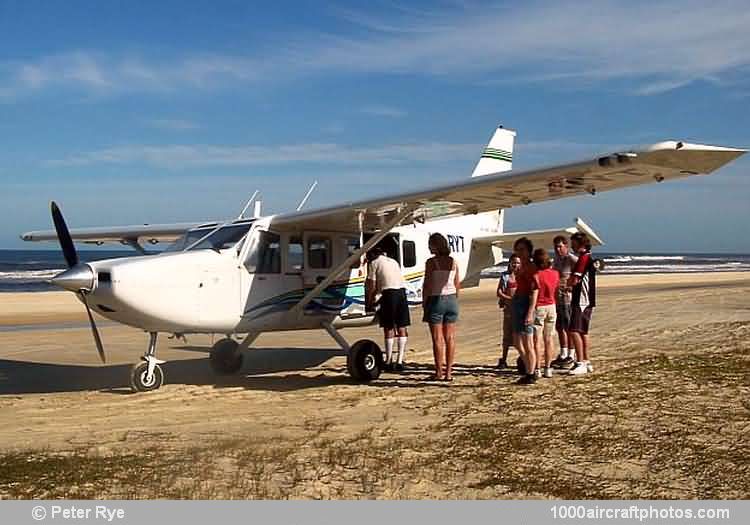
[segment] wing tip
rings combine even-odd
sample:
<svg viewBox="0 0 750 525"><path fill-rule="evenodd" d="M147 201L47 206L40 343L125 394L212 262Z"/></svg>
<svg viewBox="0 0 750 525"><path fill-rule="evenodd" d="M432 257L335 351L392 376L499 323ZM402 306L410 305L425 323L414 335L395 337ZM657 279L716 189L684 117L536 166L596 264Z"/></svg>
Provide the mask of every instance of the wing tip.
<svg viewBox="0 0 750 525"><path fill-rule="evenodd" d="M644 147L642 151L649 152L668 150L698 150L710 152L716 152L733 153L741 155L747 152L749 150L743 148L739 148L686 142L687 141L666 140Z"/></svg>

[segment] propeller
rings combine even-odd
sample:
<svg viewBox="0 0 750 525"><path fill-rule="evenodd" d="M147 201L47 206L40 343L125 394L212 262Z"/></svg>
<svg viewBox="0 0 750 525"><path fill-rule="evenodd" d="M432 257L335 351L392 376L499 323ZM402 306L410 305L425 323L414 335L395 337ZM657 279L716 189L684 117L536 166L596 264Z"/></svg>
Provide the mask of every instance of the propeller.
<svg viewBox="0 0 750 525"><path fill-rule="evenodd" d="M62 251L69 268L71 268L77 265L79 261L77 253L68 229L61 212L56 203L52 200L51 205L51 212L54 225Z"/></svg>
<svg viewBox="0 0 750 525"><path fill-rule="evenodd" d="M92 332L98 353L102 363L106 363L106 359L103 346L98 329L95 322L90 308L86 297L86 293L81 292L80 295L86 308Z"/></svg>
<svg viewBox="0 0 750 525"><path fill-rule="evenodd" d="M51 213L57 235L68 269L51 279L52 283L76 293L82 301L86 309L92 333L100 359L104 364L106 361L104 350L100 335L91 311L87 298L92 289L94 278L93 271L87 264L80 264L77 252L62 214L54 200L51 204Z"/></svg>

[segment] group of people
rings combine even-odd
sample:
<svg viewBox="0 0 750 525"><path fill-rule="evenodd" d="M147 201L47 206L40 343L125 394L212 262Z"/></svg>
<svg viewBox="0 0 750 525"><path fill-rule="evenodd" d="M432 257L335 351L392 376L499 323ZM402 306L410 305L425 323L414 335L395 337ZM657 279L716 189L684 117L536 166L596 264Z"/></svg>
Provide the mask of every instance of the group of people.
<svg viewBox="0 0 750 525"><path fill-rule="evenodd" d="M501 275L497 289L497 296L502 312L502 354L497 367L506 368L509 349L511 345L519 351L518 369L522 374L519 384L534 384L539 377L552 377L553 368L564 369L574 376L594 372L589 357L590 346L589 329L595 303L596 281L595 262L591 255L591 241L585 233L577 232L570 237L570 241L564 236L557 236L553 241L555 254L552 260L544 248L533 249L533 243L527 238L520 238L514 244L514 252L509 261L508 269ZM556 330L561 351L554 360L554 331Z"/></svg>
<svg viewBox="0 0 750 525"><path fill-rule="evenodd" d="M518 382L525 385L534 384L540 377L551 377L554 368L565 369L574 376L594 371L589 359L590 342L588 332L595 302L596 269L591 253L591 241L585 233L577 232L569 238L560 235L554 239L554 258L543 248L534 249L532 241L525 237L516 240L507 270L501 275L497 289L497 296L502 312L502 355L497 366L505 369L511 345L520 353L517 366L522 375ZM447 239L440 232L429 236L428 246L433 257L426 261L422 292L423 321L428 323L432 340L435 371L430 379L436 381L452 381L456 344L456 324L459 312L458 299L460 280L457 264L451 253ZM385 370L402 371L410 318L407 296L399 263L388 257L379 245L367 252L368 269L365 302L367 311L374 311L376 296L380 294L378 315L385 342ZM561 352L554 358L554 334L556 330Z"/></svg>

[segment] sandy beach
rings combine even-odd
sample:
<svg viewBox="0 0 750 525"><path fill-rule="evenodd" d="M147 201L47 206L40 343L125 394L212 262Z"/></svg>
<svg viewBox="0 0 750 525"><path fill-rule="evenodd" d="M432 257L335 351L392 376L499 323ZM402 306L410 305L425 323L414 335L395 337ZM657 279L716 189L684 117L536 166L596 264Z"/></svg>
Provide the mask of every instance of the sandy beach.
<svg viewBox="0 0 750 525"><path fill-rule="evenodd" d="M263 334L245 355L245 366L237 377L215 377L207 363L210 336L188 336L187 343L160 337L159 357L165 360L166 386L150 394L129 394L129 369L144 351L148 340L143 332L102 321L101 330L109 362L100 365L82 307L70 293L0 294L0 449L5 467L0 475L0 498L152 498L750 498L750 273L601 276L599 299L592 326L594 373L580 377L555 376L532 387L516 386L514 371L494 368L500 349L494 280L462 293L456 379L451 385L426 382L433 359L426 327L416 321L412 327L405 374L386 374L370 385L354 384L345 373L345 359L324 331ZM375 327L343 331L350 343L363 337L381 340Z"/></svg>

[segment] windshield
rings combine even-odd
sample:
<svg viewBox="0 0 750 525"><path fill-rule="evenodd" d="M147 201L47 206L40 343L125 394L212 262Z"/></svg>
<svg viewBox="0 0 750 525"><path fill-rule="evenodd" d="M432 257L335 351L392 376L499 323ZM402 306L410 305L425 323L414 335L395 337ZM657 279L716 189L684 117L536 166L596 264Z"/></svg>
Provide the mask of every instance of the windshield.
<svg viewBox="0 0 750 525"><path fill-rule="evenodd" d="M190 246L190 242L186 243L187 250L190 251L205 249L223 250L232 247L241 240L251 227L250 223L239 224L224 226L216 230L207 237L194 246ZM202 231L203 235L206 235L210 229L207 231ZM192 242L202 237L198 236ZM193 234L192 230L188 235Z"/></svg>
<svg viewBox="0 0 750 525"><path fill-rule="evenodd" d="M166 252L176 252L181 251L190 246L197 241L207 235L217 227L212 226L211 227L201 228L190 230L177 239L164 250Z"/></svg>

